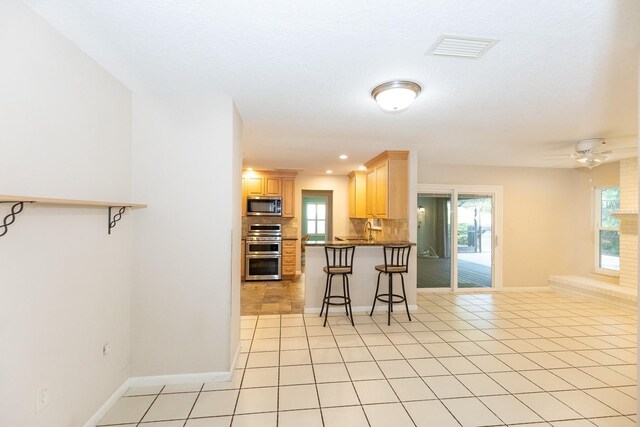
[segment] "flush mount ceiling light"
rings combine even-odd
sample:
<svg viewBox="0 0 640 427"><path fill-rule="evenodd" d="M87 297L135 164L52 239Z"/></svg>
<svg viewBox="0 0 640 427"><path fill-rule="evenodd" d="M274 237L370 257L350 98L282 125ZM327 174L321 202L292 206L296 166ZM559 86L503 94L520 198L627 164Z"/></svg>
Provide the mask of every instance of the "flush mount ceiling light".
<svg viewBox="0 0 640 427"><path fill-rule="evenodd" d="M386 112L398 112L404 110L410 106L421 91L421 87L416 83L409 81L401 81L397 80L384 83L379 85L372 90L371 95L378 104L381 109Z"/></svg>
<svg viewBox="0 0 640 427"><path fill-rule="evenodd" d="M349 157L345 154L343 154L338 157L342 160L345 160Z"/></svg>
<svg viewBox="0 0 640 427"><path fill-rule="evenodd" d="M326 174L331 174L334 172L331 170L326 170Z"/></svg>

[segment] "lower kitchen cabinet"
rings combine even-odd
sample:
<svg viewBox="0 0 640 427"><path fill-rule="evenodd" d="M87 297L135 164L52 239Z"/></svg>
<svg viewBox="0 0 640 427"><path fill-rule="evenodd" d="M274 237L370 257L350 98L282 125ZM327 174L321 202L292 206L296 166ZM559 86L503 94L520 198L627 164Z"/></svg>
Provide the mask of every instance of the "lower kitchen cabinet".
<svg viewBox="0 0 640 427"><path fill-rule="evenodd" d="M296 272L296 240L283 240L282 247L282 276L295 276Z"/></svg>

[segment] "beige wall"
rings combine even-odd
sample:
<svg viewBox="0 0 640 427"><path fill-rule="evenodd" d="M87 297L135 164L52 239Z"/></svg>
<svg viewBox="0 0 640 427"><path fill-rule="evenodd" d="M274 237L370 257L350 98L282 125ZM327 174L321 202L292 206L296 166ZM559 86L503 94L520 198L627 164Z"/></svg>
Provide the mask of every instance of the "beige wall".
<svg viewBox="0 0 640 427"><path fill-rule="evenodd" d="M126 213L111 234L107 234L107 210L27 205L0 242L0 426L81 426L129 376L130 335L132 226L138 211ZM2 0L0 7L0 194L100 200L129 200L131 171L131 93L112 76L18 0ZM50 402L39 414L35 413L36 389L48 383ZM102 346L111 343L111 353L103 357ZM0 206L0 218L4 217L10 207L4 204Z"/></svg>
<svg viewBox="0 0 640 427"><path fill-rule="evenodd" d="M468 184L503 185L503 234L502 239L503 261L503 287L547 286L547 276L554 274L576 274L608 281L616 281L611 277L592 274L594 262L592 187L618 184L618 163L608 164L592 169L559 169L440 165L431 165L427 159L419 161L418 184Z"/></svg>

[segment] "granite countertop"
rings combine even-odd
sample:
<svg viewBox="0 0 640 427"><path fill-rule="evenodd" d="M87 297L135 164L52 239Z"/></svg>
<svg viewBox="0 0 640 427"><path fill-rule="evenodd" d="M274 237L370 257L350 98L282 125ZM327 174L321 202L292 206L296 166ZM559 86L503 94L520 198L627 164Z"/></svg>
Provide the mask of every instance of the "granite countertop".
<svg viewBox="0 0 640 427"><path fill-rule="evenodd" d="M397 245L407 245L416 246L416 243L411 242L407 241L371 241L364 239L357 240L343 240L321 241L310 241L304 242L304 246L311 247L318 246L316 247L333 246L374 246Z"/></svg>
<svg viewBox="0 0 640 427"><path fill-rule="evenodd" d="M294 236L284 236L283 235L282 240L298 240L298 238ZM246 240L246 236L242 236L241 239L242 240Z"/></svg>

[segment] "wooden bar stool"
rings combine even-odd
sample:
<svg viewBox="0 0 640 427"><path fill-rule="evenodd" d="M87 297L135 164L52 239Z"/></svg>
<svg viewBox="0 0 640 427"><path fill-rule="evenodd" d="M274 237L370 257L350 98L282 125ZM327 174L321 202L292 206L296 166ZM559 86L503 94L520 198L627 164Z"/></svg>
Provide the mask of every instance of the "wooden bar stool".
<svg viewBox="0 0 640 427"><path fill-rule="evenodd" d="M327 275L325 290L320 316L322 315L326 308L324 324L326 327L329 309L329 305L344 305L347 316L349 317L353 327L354 325L353 316L351 308L351 300L350 296L348 275L352 273L352 269L355 246L325 246L326 266L322 269ZM343 291L342 295L331 293L332 280L335 275L342 275L342 283ZM342 302L332 302L332 300L339 300Z"/></svg>
<svg viewBox="0 0 640 427"><path fill-rule="evenodd" d="M379 271L373 305L370 316L373 314L377 300L384 302L388 304L388 325L390 325L390 318L393 311L393 304L404 302L409 320L412 320L409 312L408 303L406 297L405 287L403 273L408 273L408 262L411 249L411 245L391 245L387 246L383 246L384 260L384 265L378 265L374 268ZM393 274L399 274L401 279L402 287L402 295L393 293ZM388 293L379 293L380 277L384 272L388 277Z"/></svg>

